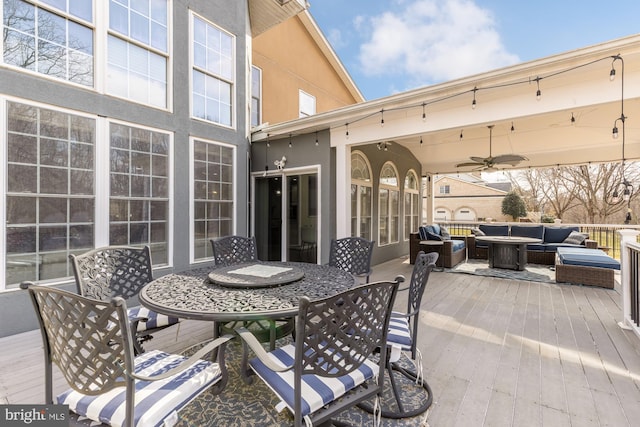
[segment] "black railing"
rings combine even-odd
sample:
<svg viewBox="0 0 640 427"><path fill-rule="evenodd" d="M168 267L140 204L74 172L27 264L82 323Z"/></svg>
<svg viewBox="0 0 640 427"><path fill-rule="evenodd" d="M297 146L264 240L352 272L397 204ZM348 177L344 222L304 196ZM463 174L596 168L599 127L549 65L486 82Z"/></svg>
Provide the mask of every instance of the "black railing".
<svg viewBox="0 0 640 427"><path fill-rule="evenodd" d="M620 259L620 235L616 232L621 229L635 229L640 230L640 226L634 226L618 224L554 224L546 223L543 225L572 226L578 226L581 232L589 234L589 239L598 241L598 246L615 259ZM487 224L484 222L436 222L439 224L448 228L450 235L466 235L471 234L471 229L477 227L481 224ZM494 224L524 224L522 223L505 222L503 223L491 223Z"/></svg>
<svg viewBox="0 0 640 427"><path fill-rule="evenodd" d="M638 270L640 258L640 251L637 247L627 246L629 255L629 275L628 273L629 281L629 294L630 298L629 305L630 303L629 310L630 320L634 323L636 327L640 326L640 283Z"/></svg>

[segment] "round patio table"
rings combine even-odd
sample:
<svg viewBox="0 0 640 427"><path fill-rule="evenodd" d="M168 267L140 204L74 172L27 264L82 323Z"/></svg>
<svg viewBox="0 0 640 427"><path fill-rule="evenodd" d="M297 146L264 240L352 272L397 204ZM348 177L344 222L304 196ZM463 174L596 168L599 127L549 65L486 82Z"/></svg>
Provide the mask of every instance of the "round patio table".
<svg viewBox="0 0 640 427"><path fill-rule="evenodd" d="M356 278L349 273L331 266L306 263L288 262L253 262L220 269L210 268L201 268L185 272L171 274L157 278L145 286L139 294L140 303L151 310L167 315L198 320L207 320L220 322L265 319L278 319L297 315L299 298L305 295L313 300L332 296L352 287L357 283ZM212 283L210 277L223 273L229 276L231 271L250 267L258 271L256 276L244 275L241 285ZM279 269L290 269L266 278L270 266ZM272 278L279 274L282 278L282 284L273 283ZM291 281L291 274L300 275L299 279ZM267 267L265 274L259 273L260 267ZM250 284L252 280L259 285L254 286ZM259 284L267 282L264 286Z"/></svg>

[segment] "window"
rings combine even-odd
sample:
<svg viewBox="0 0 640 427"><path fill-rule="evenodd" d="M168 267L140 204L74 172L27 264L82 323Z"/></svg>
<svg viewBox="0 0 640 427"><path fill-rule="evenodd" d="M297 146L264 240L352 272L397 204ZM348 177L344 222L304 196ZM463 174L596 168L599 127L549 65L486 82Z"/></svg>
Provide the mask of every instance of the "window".
<svg viewBox="0 0 640 427"><path fill-rule="evenodd" d="M252 65L251 74L251 126L257 126L262 123L261 104L261 99L262 93L261 94L262 85L261 87L262 79L262 70Z"/></svg>
<svg viewBox="0 0 640 427"><path fill-rule="evenodd" d="M234 186L234 163L235 149L229 146L198 140L193 140L193 225L194 229L193 242L194 261L208 259L213 257L210 239L234 234Z"/></svg>
<svg viewBox="0 0 640 427"><path fill-rule="evenodd" d="M94 119L59 111L12 102L7 102L7 145L6 242L6 287L14 287L23 280L38 281L67 277L72 274L68 262L68 255L75 251L83 252L94 247L94 154L96 123Z"/></svg>
<svg viewBox="0 0 640 427"><path fill-rule="evenodd" d="M393 163L388 162L383 165L380 176L379 199L379 245L383 245L393 243L399 242L399 205L400 201L399 194L398 175Z"/></svg>
<svg viewBox="0 0 640 427"><path fill-rule="evenodd" d="M439 188L439 193L442 194L450 194L450 185L446 184L448 185L441 185Z"/></svg>
<svg viewBox="0 0 640 427"><path fill-rule="evenodd" d="M301 90L299 92L299 118L306 117L316 114L316 98L313 96Z"/></svg>
<svg viewBox="0 0 640 427"><path fill-rule="evenodd" d="M198 17L193 15L192 89L192 116L226 126L232 126L232 97L234 78L234 37Z"/></svg>
<svg viewBox="0 0 640 427"><path fill-rule="evenodd" d="M410 233L417 231L419 226L420 199L417 175L414 171L409 171L405 177L404 192L404 239L409 241Z"/></svg>
<svg viewBox="0 0 640 427"><path fill-rule="evenodd" d="M94 79L93 56L93 13L91 1L67 1L44 0L39 2L48 5L48 9L20 0L3 0L3 62L8 64L67 81L87 86L93 86Z"/></svg>
<svg viewBox="0 0 640 427"><path fill-rule="evenodd" d="M167 264L169 253L169 169L170 137L168 133L128 126L123 124L111 123L109 132L110 138L110 172L109 245L150 245L154 264Z"/></svg>
<svg viewBox="0 0 640 427"><path fill-rule="evenodd" d="M364 154L360 152L353 152L351 156L351 236L356 236L371 240L372 211L372 188L370 167Z"/></svg>
<svg viewBox="0 0 640 427"><path fill-rule="evenodd" d="M143 1L109 0L109 29L107 45L108 52L107 61L107 92L113 95L125 98L129 100L165 109L168 104L167 74L169 58L168 53L168 1Z"/></svg>

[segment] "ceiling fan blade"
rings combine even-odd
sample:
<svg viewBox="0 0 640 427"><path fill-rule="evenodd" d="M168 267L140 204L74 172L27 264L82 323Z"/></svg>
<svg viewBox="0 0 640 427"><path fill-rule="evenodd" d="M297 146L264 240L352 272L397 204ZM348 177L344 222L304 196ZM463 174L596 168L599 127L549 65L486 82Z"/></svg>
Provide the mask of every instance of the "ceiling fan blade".
<svg viewBox="0 0 640 427"><path fill-rule="evenodd" d="M522 161L530 160L526 157L521 155L513 154L506 154L504 155L500 155L493 158L493 163L500 164L509 164L513 166L517 165Z"/></svg>
<svg viewBox="0 0 640 427"><path fill-rule="evenodd" d="M455 165L456 168L461 167L469 167L473 166L478 167L482 167L485 165L481 162L464 162L466 163L462 163Z"/></svg>
<svg viewBox="0 0 640 427"><path fill-rule="evenodd" d="M480 157L474 156L473 156L469 158L474 162L476 162L482 164L486 162L487 160L487 158Z"/></svg>

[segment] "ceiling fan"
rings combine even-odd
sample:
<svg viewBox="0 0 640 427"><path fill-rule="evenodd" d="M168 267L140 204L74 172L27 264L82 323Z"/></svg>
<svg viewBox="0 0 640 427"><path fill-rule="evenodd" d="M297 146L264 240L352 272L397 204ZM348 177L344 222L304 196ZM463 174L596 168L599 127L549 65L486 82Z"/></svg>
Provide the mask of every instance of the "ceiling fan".
<svg viewBox="0 0 640 427"><path fill-rule="evenodd" d="M473 156L469 158L473 161L457 164L456 167L468 167L475 166L477 170L496 170L495 165L506 164L513 166L517 166L522 161L529 160L527 157L516 154L506 154L493 157L492 154L492 130L495 125L489 125L488 127L490 132L489 149L489 157L477 157Z"/></svg>

